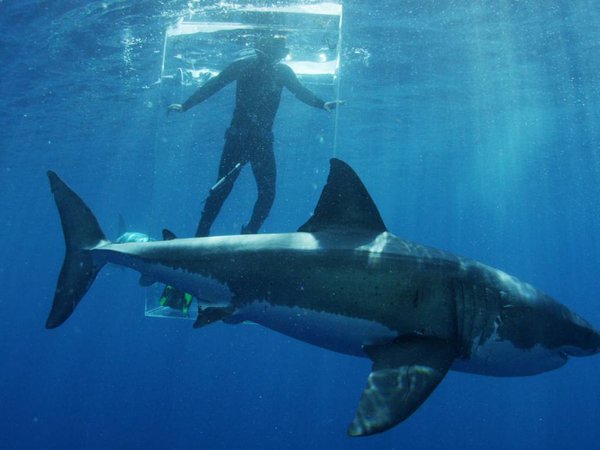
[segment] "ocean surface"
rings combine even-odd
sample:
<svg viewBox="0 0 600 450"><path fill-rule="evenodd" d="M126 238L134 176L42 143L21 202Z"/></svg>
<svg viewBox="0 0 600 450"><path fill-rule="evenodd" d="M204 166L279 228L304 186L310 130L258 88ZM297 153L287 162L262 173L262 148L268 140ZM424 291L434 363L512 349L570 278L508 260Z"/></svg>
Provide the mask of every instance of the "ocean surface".
<svg viewBox="0 0 600 450"><path fill-rule="evenodd" d="M215 180L225 130L230 120L233 91L228 88L184 115L165 116L165 99L160 80L165 30L192 9L217 5L211 1L64 0L60 1L0 0L0 449L592 449L600 442L600 357L574 358L562 369L529 378L495 378L450 372L424 405L404 423L381 435L358 439L345 436L370 369L370 361L325 351L256 326L217 324L195 331L191 321L144 317L145 291L135 273L107 266L70 320L54 331L44 328L64 253L63 235L45 174L49 168L57 172L90 204L108 236L117 238L119 213L131 229L158 236L165 226L181 236L193 235L204 197ZM335 155L353 166L368 188L388 228L401 237L482 261L532 283L600 327L600 5L597 1L538 0L344 0L339 97L346 101L337 116L309 108L286 93L275 124L275 142L278 171L276 202L262 232L293 232L310 216L327 176L329 159ZM236 234L248 218L256 195L251 172L246 168L213 228L214 234ZM311 86L323 99L337 98L332 86ZM183 90L169 101L183 101L194 89ZM234 8L233 3L220 2L220 8Z"/></svg>

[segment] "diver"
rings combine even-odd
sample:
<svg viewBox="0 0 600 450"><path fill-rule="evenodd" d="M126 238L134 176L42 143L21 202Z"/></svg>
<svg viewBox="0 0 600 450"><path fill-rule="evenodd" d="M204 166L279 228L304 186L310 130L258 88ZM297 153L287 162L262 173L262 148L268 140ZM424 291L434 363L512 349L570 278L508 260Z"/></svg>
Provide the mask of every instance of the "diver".
<svg viewBox="0 0 600 450"><path fill-rule="evenodd" d="M276 177L276 167L273 146L273 122L279 107L283 86L303 102L316 108L331 112L341 101L325 102L300 83L292 69L280 61L289 53L285 37L277 35L260 38L255 48L255 55L236 60L216 76L208 81L202 86L182 104L171 104L166 112L184 112L202 102L232 82L236 81L235 107L231 123L225 134L225 142L218 173L218 189L211 189L204 206L196 232L196 237L208 236L212 225L231 191L241 169L246 164L250 162L257 186L258 194L250 220L241 230L240 234L252 234L257 233L270 212L275 197Z"/></svg>

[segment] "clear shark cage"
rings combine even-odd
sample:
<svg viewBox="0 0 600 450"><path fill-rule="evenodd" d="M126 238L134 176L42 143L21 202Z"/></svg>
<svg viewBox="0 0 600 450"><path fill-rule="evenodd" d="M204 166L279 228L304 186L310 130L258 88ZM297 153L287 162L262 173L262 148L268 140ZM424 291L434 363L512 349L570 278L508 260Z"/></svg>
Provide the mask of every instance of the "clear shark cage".
<svg viewBox="0 0 600 450"><path fill-rule="evenodd" d="M259 6L223 3L193 11L168 28L165 33L160 80L160 101L163 107L180 102L234 60L254 53L255 43L265 35L285 35L290 52L284 62L292 68L302 83L322 93L329 91L328 99L339 99L342 23L342 4L334 2L278 2L270 6ZM160 299L164 286L157 285L147 289L145 315L151 317L182 318L196 319L198 305L193 300L187 312L160 305ZM333 144L332 156L335 155L338 111L336 110L331 132ZM302 127L301 123L295 123L295 127Z"/></svg>
<svg viewBox="0 0 600 450"><path fill-rule="evenodd" d="M254 45L259 38L265 35L281 34L287 37L290 53L285 61L305 84L319 84L337 87L339 79L342 15L342 5L335 3L321 3L278 5L263 7L247 5L227 5L205 9L191 13L166 30L164 43L161 73L161 82L163 86L163 100L167 103L179 95L182 87L199 86L218 73L221 69L234 60L254 52Z"/></svg>

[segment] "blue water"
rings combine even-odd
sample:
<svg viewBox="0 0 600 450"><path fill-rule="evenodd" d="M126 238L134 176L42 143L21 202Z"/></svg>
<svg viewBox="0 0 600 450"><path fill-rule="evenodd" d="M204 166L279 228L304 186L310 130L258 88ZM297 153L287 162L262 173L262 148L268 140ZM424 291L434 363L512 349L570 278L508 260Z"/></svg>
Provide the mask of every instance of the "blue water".
<svg viewBox="0 0 600 450"><path fill-rule="evenodd" d="M573 359L564 368L535 377L502 379L451 372L424 405L404 423L384 434L356 440L345 435L370 368L370 362L314 348L256 326L217 324L195 331L189 321L144 318L144 294L135 274L115 268L105 269L71 319L56 331L43 329L64 251L61 228L44 174L53 168L88 201L109 236L116 237L118 213L124 214L131 228L158 236L164 226L183 236L193 234L204 195L214 181L224 130L230 118L232 91L225 91L186 115L166 118L158 97L163 33L188 7L188 1L66 1L0 0L0 287L0 447L8 449L224 449L245 448L268 449L451 449L596 448L600 437L599 357ZM600 51L600 6L594 0L583 1L352 0L345 3L341 97L348 102L339 110L337 148L332 139L335 118L284 96L275 129L278 166L278 194L264 231L294 231L311 213L327 174L328 160L334 154L350 163L362 177L390 230L403 237L477 259L533 283L600 327ZM251 176L246 169L213 229L216 234L235 233L249 216L255 193Z"/></svg>

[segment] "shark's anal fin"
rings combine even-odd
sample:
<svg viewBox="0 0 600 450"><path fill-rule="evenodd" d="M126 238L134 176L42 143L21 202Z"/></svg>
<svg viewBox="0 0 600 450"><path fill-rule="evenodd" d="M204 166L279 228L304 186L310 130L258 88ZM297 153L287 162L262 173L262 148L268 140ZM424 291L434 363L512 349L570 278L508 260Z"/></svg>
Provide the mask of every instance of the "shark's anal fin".
<svg viewBox="0 0 600 450"><path fill-rule="evenodd" d="M365 436L385 431L406 419L424 402L445 376L455 357L454 346L444 340L419 336L406 336L389 344L365 347L365 351L374 363L365 389L360 400L356 415L348 430L350 436Z"/></svg>
<svg viewBox="0 0 600 450"><path fill-rule="evenodd" d="M231 315L234 311L234 307L208 307L203 309L199 309L197 318L192 328L200 328L211 324L217 321L225 319Z"/></svg>

